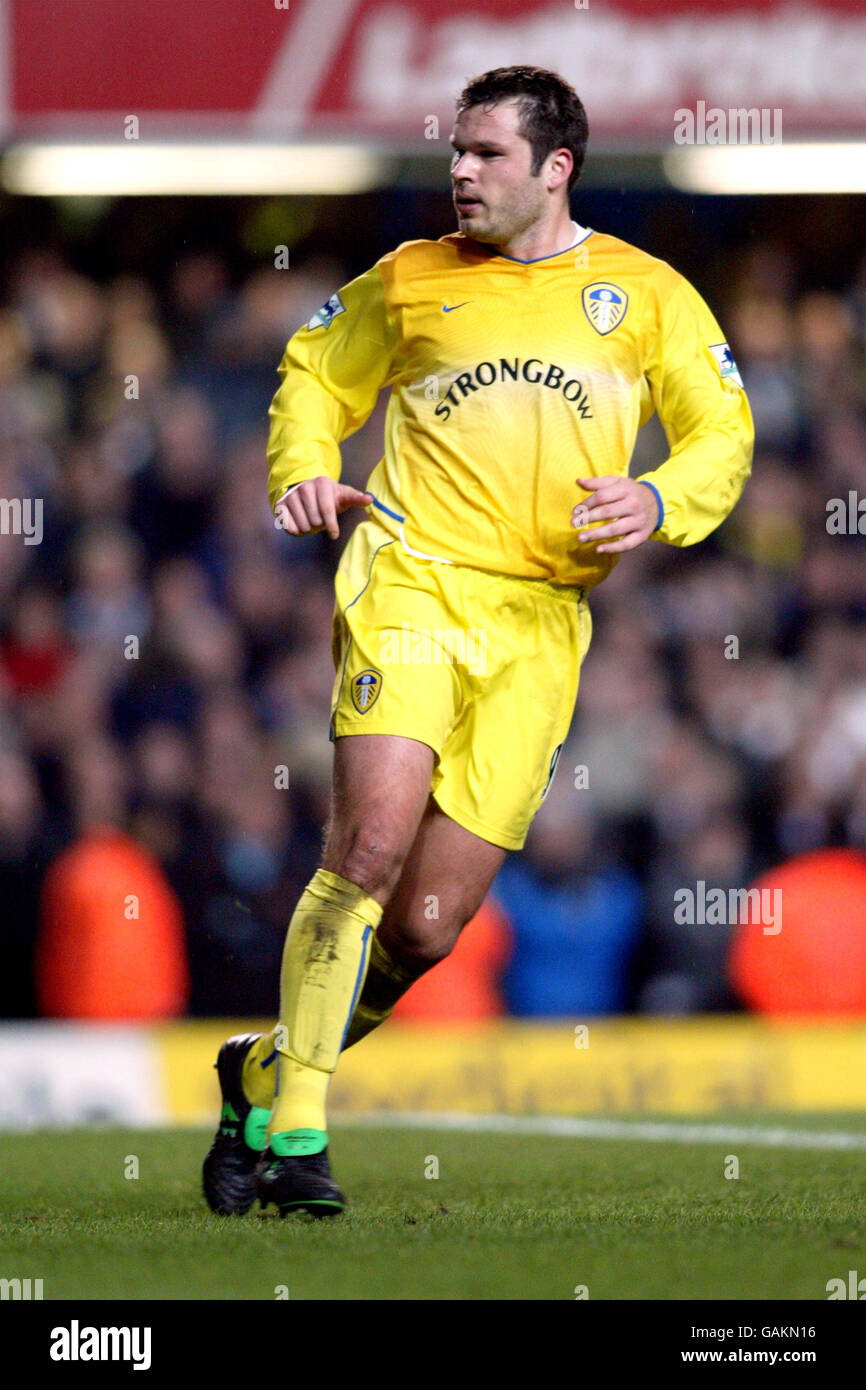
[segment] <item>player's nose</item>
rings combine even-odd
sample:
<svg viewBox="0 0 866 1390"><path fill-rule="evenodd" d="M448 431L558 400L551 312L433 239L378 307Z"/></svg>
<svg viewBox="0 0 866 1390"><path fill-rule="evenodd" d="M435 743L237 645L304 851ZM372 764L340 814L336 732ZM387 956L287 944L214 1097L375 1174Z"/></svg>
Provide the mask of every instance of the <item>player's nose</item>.
<svg viewBox="0 0 866 1390"><path fill-rule="evenodd" d="M452 177L453 186L455 193L462 195L471 195L476 191L469 177L465 173L456 177Z"/></svg>
<svg viewBox="0 0 866 1390"><path fill-rule="evenodd" d="M454 159L451 169L451 176L453 181L465 180L470 174L473 168L471 161L471 154L467 151L465 151Z"/></svg>

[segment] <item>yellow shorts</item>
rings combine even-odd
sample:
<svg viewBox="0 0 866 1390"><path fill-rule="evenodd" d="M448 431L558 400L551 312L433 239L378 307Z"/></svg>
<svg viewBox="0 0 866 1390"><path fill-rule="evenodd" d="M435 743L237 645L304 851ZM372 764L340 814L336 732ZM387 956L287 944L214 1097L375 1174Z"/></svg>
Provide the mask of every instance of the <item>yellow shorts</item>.
<svg viewBox="0 0 866 1390"><path fill-rule="evenodd" d="M336 671L331 720L331 738L372 733L398 735L427 743L437 756L430 789L441 810L471 832L506 849L521 849L531 822L549 787L573 715L581 664L592 636L589 608L583 591L414 557L373 519L357 526L337 569L333 648Z"/></svg>

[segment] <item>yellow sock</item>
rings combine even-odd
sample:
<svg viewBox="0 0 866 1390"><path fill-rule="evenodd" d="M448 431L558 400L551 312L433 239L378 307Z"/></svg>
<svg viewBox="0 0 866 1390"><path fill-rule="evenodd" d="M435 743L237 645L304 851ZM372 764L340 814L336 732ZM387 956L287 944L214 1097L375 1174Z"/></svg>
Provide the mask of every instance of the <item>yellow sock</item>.
<svg viewBox="0 0 866 1390"><path fill-rule="evenodd" d="M287 936L282 962L280 1020L276 1033L277 1089L268 1130L270 1145L276 1153L311 1152L326 1142L325 1100L329 1083L365 979L371 939L382 917L382 907L354 883L320 868L308 886L294 911ZM303 1130L296 1144L290 1135Z"/></svg>
<svg viewBox="0 0 866 1390"><path fill-rule="evenodd" d="M398 1000L418 977L396 964L374 933L371 939L367 975L343 1042L343 1050L351 1047L388 1018ZM268 1033L262 1036L250 1049L244 1061L242 1079L244 1093L251 1104L268 1110L273 1107L275 1091L278 1025Z"/></svg>

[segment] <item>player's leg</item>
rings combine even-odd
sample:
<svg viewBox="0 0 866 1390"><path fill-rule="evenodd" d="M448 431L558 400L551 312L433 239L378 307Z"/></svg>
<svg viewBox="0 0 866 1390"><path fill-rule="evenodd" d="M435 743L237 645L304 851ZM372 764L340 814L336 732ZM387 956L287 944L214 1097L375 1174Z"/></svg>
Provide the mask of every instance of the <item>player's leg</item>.
<svg viewBox="0 0 866 1390"><path fill-rule="evenodd" d="M463 927L476 914L503 860L505 851L473 834L447 816L430 800L379 927L371 936L371 961L363 991L339 1046L348 1047L386 1020L398 999L416 979L450 953ZM274 1144L272 1139L264 1173L257 1180L256 1189L263 1202L274 1201L283 1212L302 1208L321 1215L340 1210L345 1201L330 1175L325 1148L311 1156L303 1151L273 1160ZM366 857L358 859L359 840L351 831L352 817L334 816L324 859L359 877L365 876ZM302 1075L301 1105L308 1106L311 1099L321 1107L321 1123L324 1131L324 1098L337 1058L337 1041L333 1040L330 1072L314 1068L302 1073L296 1053L289 1054L292 1084ZM280 1122L280 1101L278 1096L270 1129ZM289 1112L290 1119L310 1118L307 1112ZM432 918L428 910L432 894L438 913ZM287 1060L280 1056L280 1068L283 1075ZM319 1007L319 1000L313 999L311 1008Z"/></svg>
<svg viewBox="0 0 866 1390"><path fill-rule="evenodd" d="M280 1020L276 1038L278 1074L263 1168L256 1180L256 1191L263 1203L274 1201L282 1212L303 1208L321 1216L342 1208L344 1201L327 1168L326 1094L366 973L371 942L386 903L397 884L426 806L433 763L433 750L419 741L388 735L361 735L336 739L331 813L322 864L295 909L286 939L281 976Z"/></svg>
<svg viewBox="0 0 866 1390"><path fill-rule="evenodd" d="M451 951L463 927L476 914L504 858L504 850L478 837L445 815L431 798L427 806L398 883L385 908L381 924L371 939L367 974L342 1044L345 1051L389 1018L395 1004L416 980ZM244 1035L226 1042L219 1060L221 1078L227 1073L231 1090L229 1101L236 1115L242 1113L247 1132L255 1131L254 1146L264 1148L264 1136L273 1103L277 1052L277 1027L264 1036ZM436 915L432 918L429 910L431 898L436 902Z"/></svg>
<svg viewBox="0 0 866 1390"><path fill-rule="evenodd" d="M504 858L504 851L466 830L441 811L431 797L399 880L386 906L380 926L372 935L366 977L343 1041L343 1050L355 1044L389 1017L397 1001L419 977L451 951L463 927L477 912ZM231 1102L236 1112L243 1111L246 1128L264 1136L274 1099L278 1025L266 1035L245 1035L227 1041L218 1066L231 1077ZM436 903L436 914L430 917L431 898ZM257 1147L265 1147L262 1136Z"/></svg>

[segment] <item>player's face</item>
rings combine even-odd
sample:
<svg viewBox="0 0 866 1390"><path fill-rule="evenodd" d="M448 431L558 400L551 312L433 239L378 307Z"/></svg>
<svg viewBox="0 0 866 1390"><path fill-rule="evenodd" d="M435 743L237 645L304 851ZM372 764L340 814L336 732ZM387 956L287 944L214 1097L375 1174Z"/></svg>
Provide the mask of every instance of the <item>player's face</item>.
<svg viewBox="0 0 866 1390"><path fill-rule="evenodd" d="M516 101L505 101L492 108L472 107L459 113L450 137L454 152L451 170L454 203L460 231L479 241L494 245L504 245L536 223L546 212L547 200L544 179L531 173L532 151L529 142L519 134L519 109Z"/></svg>

